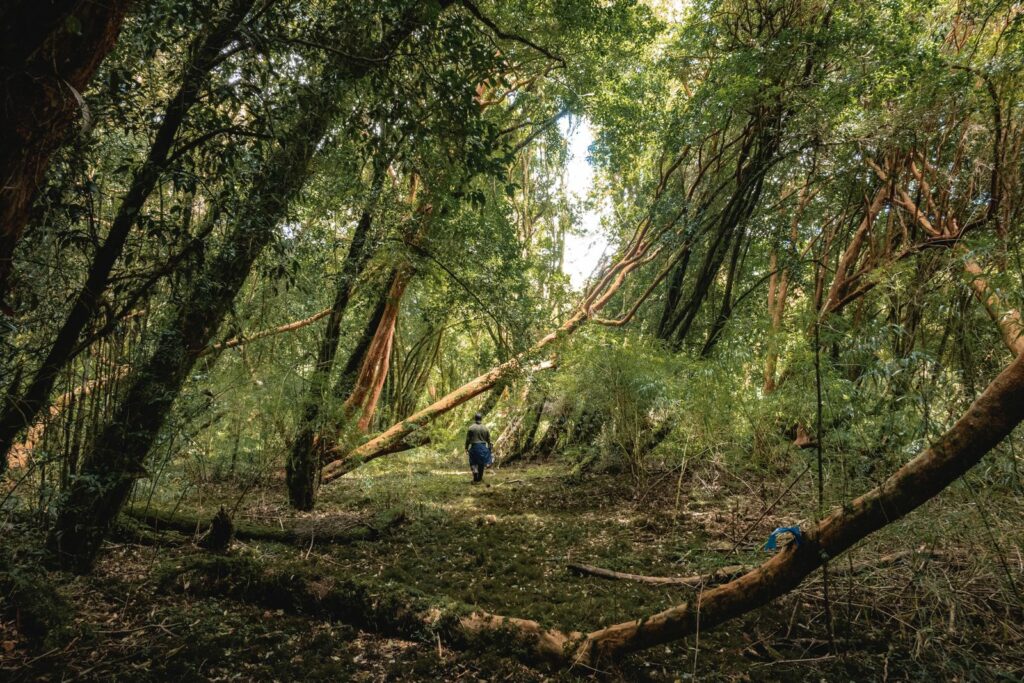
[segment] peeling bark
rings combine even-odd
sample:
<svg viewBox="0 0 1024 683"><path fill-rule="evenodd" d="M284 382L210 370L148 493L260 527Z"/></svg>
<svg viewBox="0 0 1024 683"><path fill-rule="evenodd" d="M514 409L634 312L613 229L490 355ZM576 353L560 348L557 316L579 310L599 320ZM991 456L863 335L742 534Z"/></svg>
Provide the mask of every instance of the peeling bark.
<svg viewBox="0 0 1024 683"><path fill-rule="evenodd" d="M396 274L389 288L386 305L373 339L365 355L351 395L344 404L347 412L358 413L357 424L359 429L365 432L369 427L389 370L397 322L402 298L411 280L413 272L410 268L402 268Z"/></svg>

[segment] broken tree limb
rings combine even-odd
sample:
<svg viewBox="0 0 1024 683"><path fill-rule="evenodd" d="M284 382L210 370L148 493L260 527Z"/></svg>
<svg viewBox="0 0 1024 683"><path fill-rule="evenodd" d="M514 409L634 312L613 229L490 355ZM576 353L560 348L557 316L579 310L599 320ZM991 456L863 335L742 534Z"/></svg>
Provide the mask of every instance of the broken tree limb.
<svg viewBox="0 0 1024 683"><path fill-rule="evenodd" d="M569 563L566 568L576 573L612 580L621 580L663 586L684 586L694 588L723 583L755 569L756 565L729 565L709 573L678 577L641 575L611 570L586 564ZM837 574L857 574L890 566L918 558L934 558L945 557L940 553L909 550L892 553L859 561L848 566L836 566L832 571Z"/></svg>
<svg viewBox="0 0 1024 683"><path fill-rule="evenodd" d="M1024 351L1024 325L1019 310L1007 304L991 286L982 268L972 256L966 255L964 259L964 269L970 277L970 286L977 300L981 303L992 320L998 327L1002 341L1007 348L1015 356L1020 356Z"/></svg>
<svg viewBox="0 0 1024 683"><path fill-rule="evenodd" d="M652 576L620 572L586 564L569 563L566 568L576 573L583 575L589 575L612 580L623 580L654 585L675 586L684 586L695 588L705 585L721 583L749 571L755 567L748 565L732 565L724 567L707 574L700 574L682 577Z"/></svg>
<svg viewBox="0 0 1024 683"><path fill-rule="evenodd" d="M310 325L330 315L332 308L327 308L313 314L309 317L247 335L241 335L225 341L209 346L198 354L199 358L218 351L243 345L264 338L296 330Z"/></svg>

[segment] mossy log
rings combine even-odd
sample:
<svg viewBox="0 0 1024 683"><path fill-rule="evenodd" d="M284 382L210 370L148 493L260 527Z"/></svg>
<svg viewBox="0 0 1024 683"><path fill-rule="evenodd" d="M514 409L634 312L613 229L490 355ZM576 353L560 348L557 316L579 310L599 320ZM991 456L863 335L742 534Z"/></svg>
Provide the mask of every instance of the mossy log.
<svg viewBox="0 0 1024 683"><path fill-rule="evenodd" d="M336 620L380 634L433 643L439 639L454 647L469 649L481 648L515 657L531 665L545 664L562 665L570 653L569 645L581 638L583 634L548 630L535 621L494 615L455 602L439 603L413 590L352 579L321 571L307 564L285 563L274 565L261 563L248 556L222 556L202 555L163 569L157 579L161 590L184 592L194 595L227 597L290 613Z"/></svg>
<svg viewBox="0 0 1024 683"><path fill-rule="evenodd" d="M341 544L375 540L388 530L402 523L405 519L405 510L386 510L375 515L371 518L353 523L332 523L327 520L308 521L304 520L283 528L234 521L234 538L241 540L264 541L307 546L314 543L327 544ZM150 508L150 510L126 509L122 514L157 531L176 531L195 537L210 529L210 518L198 516L179 511L173 512Z"/></svg>

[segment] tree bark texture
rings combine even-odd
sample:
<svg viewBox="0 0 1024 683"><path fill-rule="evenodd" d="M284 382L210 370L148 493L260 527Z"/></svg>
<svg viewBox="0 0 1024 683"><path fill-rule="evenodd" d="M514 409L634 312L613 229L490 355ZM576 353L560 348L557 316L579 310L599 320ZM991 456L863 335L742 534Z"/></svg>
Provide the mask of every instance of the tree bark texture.
<svg viewBox="0 0 1024 683"><path fill-rule="evenodd" d="M0 306L6 314L14 314L7 306L13 254L29 220L31 206L54 152L66 142L82 107L82 94L94 74L117 40L131 0L8 0L7 6L0 10Z"/></svg>
<svg viewBox="0 0 1024 683"><path fill-rule="evenodd" d="M286 465L286 480L291 506L301 510L310 510L314 507L320 460L315 444L324 396L333 368L339 342L341 323L348 306L354 286L368 259L367 244L372 223L372 212L383 181L383 169L378 169L371 184L370 205L364 210L353 234L349 249L342 267L335 296L321 342L305 399L300 411L300 421Z"/></svg>
<svg viewBox="0 0 1024 683"><path fill-rule="evenodd" d="M372 419L389 370L396 329L402 298L413 276L413 270L408 267L403 267L398 270L389 287L386 306L379 322L373 339L365 355L352 392L344 405L346 413L356 415L357 425L360 431L367 432Z"/></svg>

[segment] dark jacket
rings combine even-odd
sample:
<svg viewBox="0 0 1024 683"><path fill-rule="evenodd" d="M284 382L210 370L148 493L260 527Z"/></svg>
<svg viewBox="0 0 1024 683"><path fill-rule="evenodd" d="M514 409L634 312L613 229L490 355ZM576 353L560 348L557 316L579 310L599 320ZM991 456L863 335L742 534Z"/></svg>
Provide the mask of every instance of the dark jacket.
<svg viewBox="0 0 1024 683"><path fill-rule="evenodd" d="M468 428L466 436L465 447L468 450L473 443L486 443L490 448L491 442L488 428L481 423L474 423Z"/></svg>

